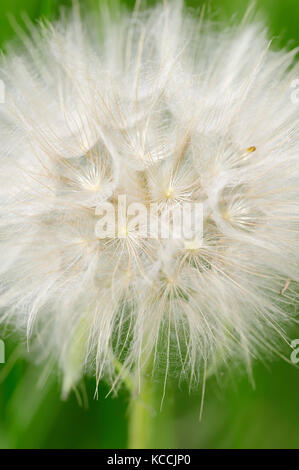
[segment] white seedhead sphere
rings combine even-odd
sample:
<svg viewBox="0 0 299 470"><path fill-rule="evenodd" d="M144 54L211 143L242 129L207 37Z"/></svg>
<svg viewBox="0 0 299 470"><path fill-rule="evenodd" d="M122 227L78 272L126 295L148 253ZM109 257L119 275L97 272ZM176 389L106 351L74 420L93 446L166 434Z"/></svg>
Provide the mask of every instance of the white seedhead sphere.
<svg viewBox="0 0 299 470"><path fill-rule="evenodd" d="M136 376L149 363L166 377L173 373L195 381L226 363L244 362L250 372L251 360L261 354L265 357L280 353L280 342L288 342L286 331L293 318L299 272L299 161L298 106L291 98L299 71L295 61L296 52L276 51L272 49L264 26L246 17L240 24L223 27L184 10L180 2L165 2L155 8L130 14L122 10L112 16L106 9L90 18L81 16L76 7L55 24L29 25L30 34L21 33L23 46L12 45L1 59L0 77L5 85L5 102L0 109L1 150L0 155L0 302L2 323L23 332L28 344L39 351L39 357L54 358L63 374L63 393L67 394L85 372L114 383L127 372ZM182 208L189 204L200 204L202 208L202 236L194 237L150 236L140 225L154 219L159 222L175 208ZM105 237L99 235L99 223L103 230L107 207L114 207L120 229L116 236L112 228ZM132 208L122 220L117 208L120 199ZM136 227L134 204L142 205L146 210ZM153 205L159 208L154 215L147 210Z"/></svg>

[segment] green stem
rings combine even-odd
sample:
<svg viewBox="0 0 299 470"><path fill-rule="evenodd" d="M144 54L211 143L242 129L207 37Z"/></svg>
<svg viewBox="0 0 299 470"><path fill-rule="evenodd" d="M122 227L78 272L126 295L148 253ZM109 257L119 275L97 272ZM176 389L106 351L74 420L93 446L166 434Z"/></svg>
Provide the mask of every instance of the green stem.
<svg viewBox="0 0 299 470"><path fill-rule="evenodd" d="M155 415L157 411L155 408L156 403L154 387L151 381L151 375L144 374L141 383L141 392L135 397L133 397L130 405L129 428L129 438L128 449L145 449L151 447Z"/></svg>
<svg viewBox="0 0 299 470"><path fill-rule="evenodd" d="M162 407L162 398L164 395L164 384L153 380L149 367L141 379L140 393L136 396L132 397L129 410L129 425L128 448L135 449L175 448L175 434L176 430L174 412L174 397L175 395L173 386L167 387Z"/></svg>

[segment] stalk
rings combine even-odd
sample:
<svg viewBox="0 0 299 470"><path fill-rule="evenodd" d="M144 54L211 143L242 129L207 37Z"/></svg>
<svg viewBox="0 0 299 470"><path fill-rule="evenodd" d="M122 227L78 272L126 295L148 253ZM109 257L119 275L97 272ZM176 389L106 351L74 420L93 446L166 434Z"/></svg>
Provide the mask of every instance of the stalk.
<svg viewBox="0 0 299 470"><path fill-rule="evenodd" d="M140 392L137 396L132 397L129 409L128 449L133 449L170 448L175 448L175 438L174 434L175 430L173 411L174 413L174 398L169 389L167 389L166 397L162 409L160 409L163 395L163 388L161 384L153 382L151 373L146 373L142 376Z"/></svg>

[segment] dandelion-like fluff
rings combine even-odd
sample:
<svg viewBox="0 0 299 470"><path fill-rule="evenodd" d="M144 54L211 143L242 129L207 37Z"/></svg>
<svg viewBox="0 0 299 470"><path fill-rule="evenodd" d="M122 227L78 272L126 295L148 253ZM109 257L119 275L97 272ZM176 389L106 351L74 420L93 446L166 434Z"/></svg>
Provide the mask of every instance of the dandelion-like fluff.
<svg viewBox="0 0 299 470"><path fill-rule="evenodd" d="M205 19L184 11L180 2L167 2L152 9L128 14L122 10L113 15L103 8L100 15L81 18L77 7L55 24L27 25L30 34L19 31L23 44L22 49L12 45L1 61L1 77L6 87L6 103L1 106L0 213L1 234L0 289L1 322L25 332L29 346L37 349L41 358L54 358L63 374L63 395L67 395L86 372L109 381L113 389L128 376L133 377L138 391L145 370L161 371L164 387L170 374L196 384L223 365L244 362L250 375L252 359L260 355L267 357L281 353L281 342L289 343L285 329L293 318L288 307L296 302L296 284L299 280L299 165L298 108L291 101L291 83L299 74L298 65L294 65L295 51L273 51L263 26L246 18L239 24L224 29ZM203 210L203 231L201 239L144 237L128 216L123 222L121 236L98 237L97 228L107 203L115 207L120 196L125 196L128 204L157 205L156 218L187 203L201 203Z"/></svg>

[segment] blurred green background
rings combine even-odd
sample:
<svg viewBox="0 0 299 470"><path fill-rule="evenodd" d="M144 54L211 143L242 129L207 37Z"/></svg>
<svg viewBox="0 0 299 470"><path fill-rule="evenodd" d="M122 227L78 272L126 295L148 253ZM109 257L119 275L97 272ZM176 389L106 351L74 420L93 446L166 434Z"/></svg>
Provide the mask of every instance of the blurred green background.
<svg viewBox="0 0 299 470"><path fill-rule="evenodd" d="M299 369L280 360L267 366L257 363L254 368L255 390L244 373L227 375L208 380L202 421L199 420L201 392L189 394L185 389L175 391L170 403L155 419L158 431L153 444L157 447L200 448L299 448ZM30 361L19 358L17 340L9 339L6 343L6 364L0 364L0 448L125 448L127 443L128 396L124 390L116 397L104 398L109 390L104 384L100 385L98 400L94 400L95 382L87 378L79 396L87 397L83 405L74 394L64 403L60 398L60 380L55 377L47 377L45 367L33 365ZM257 7L263 14L269 26L271 36L279 37L279 44L285 46L299 45L299 0L257 0ZM33 21L43 16L50 18L57 16L61 5L71 5L71 0L0 0L0 46L5 48L5 42L13 38L15 34L9 19L12 15L19 20L25 12ZM211 0L207 2L212 12L224 19L242 15L249 4L247 0ZM82 8L96 7L98 0L81 0ZM204 1L186 1L189 6L200 6ZM299 330L292 333L292 338L299 338ZM122 1L132 8L134 1ZM172 405L172 414L168 411Z"/></svg>

